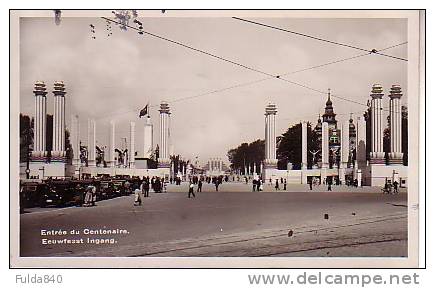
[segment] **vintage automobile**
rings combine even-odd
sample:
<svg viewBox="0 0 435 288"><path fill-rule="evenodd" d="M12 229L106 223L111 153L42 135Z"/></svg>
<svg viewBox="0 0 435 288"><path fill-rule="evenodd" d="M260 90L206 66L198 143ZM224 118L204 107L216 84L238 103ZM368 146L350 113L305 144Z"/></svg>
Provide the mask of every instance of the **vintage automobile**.
<svg viewBox="0 0 435 288"><path fill-rule="evenodd" d="M127 190L125 186L126 181L124 180L118 179L114 180L116 179L112 180L113 194L114 196L112 197L117 197L126 195L128 194Z"/></svg>
<svg viewBox="0 0 435 288"><path fill-rule="evenodd" d="M97 195L97 201L101 200L110 199L118 196L117 192L115 190L113 182L109 180L102 180L99 185L99 187Z"/></svg>
<svg viewBox="0 0 435 288"><path fill-rule="evenodd" d="M30 208L34 207L39 206L41 196L44 190L47 189L47 185L45 183L33 181L28 181L26 182L24 181L20 183L20 213L24 212L24 208Z"/></svg>
<svg viewBox="0 0 435 288"><path fill-rule="evenodd" d="M53 206L59 207L75 205L79 206L83 203L85 187L85 184L81 183L77 181L65 180L47 180L46 183L46 189L41 190L42 192L40 196L40 207Z"/></svg>

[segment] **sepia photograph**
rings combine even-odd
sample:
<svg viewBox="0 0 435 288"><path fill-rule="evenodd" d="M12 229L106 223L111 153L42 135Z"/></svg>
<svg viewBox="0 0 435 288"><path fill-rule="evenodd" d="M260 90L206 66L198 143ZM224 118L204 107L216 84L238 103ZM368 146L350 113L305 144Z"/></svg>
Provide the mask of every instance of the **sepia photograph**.
<svg viewBox="0 0 435 288"><path fill-rule="evenodd" d="M276 267L365 268L417 267L419 246L419 199L419 103L424 100L421 67L425 30L424 16L417 10L193 10L10 10L11 63L10 128L10 212L11 266L16 267L187 267Z"/></svg>

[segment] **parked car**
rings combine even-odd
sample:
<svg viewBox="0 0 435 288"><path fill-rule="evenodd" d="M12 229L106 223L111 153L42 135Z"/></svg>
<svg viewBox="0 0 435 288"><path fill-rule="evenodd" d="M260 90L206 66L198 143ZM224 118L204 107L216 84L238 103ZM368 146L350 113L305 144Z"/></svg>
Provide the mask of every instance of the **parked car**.
<svg viewBox="0 0 435 288"><path fill-rule="evenodd" d="M42 193L40 201L40 207L52 206L61 207L65 206L78 205L82 205L84 197L84 193L86 186L82 183L77 183L77 181L63 180L52 180L46 182L47 188L42 190Z"/></svg>
<svg viewBox="0 0 435 288"><path fill-rule="evenodd" d="M21 182L20 185L20 213L24 212L24 208L29 208L39 206L41 196L44 190L47 189L47 185L44 183L38 182L34 182L28 181L30 182Z"/></svg>

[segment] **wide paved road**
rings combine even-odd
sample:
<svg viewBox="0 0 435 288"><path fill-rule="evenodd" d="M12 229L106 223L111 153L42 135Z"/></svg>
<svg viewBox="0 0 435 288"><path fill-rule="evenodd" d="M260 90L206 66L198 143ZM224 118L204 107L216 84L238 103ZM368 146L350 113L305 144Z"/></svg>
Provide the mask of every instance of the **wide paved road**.
<svg viewBox="0 0 435 288"><path fill-rule="evenodd" d="M407 194L387 195L375 193L373 188L366 189L354 188L348 192L323 192L323 187L317 187L315 192L301 192L307 187L289 186L291 193L255 192L240 192L250 190L252 186L238 183L225 183L220 188L221 192L213 192L213 186L205 184L203 193L196 193L196 198L187 199L186 185L169 187L169 193L156 194L151 192L149 198L145 198L142 206L133 206L133 195L99 202L96 207L83 207L32 209L21 215L21 256L407 256ZM112 235L84 235L85 229L97 230L118 229L128 230L128 234ZM80 235L41 236L41 230L61 229L69 233L72 229L80 231ZM42 244L43 239L54 240L73 239L84 244ZM88 239L109 239L113 244L86 244ZM347 190L340 186L340 191Z"/></svg>

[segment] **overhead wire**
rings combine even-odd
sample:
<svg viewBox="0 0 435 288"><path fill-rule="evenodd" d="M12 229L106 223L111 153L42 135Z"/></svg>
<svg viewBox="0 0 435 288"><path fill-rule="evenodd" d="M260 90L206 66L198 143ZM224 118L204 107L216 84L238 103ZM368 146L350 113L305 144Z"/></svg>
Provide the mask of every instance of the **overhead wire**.
<svg viewBox="0 0 435 288"><path fill-rule="evenodd" d="M371 54L372 53L367 53L327 63L285 74L280 75L276 75L259 70L251 67L225 58L188 45L144 30L128 25L124 25L133 30L140 31L147 35L163 40L212 57L255 72L260 73L269 77L245 83L235 85L225 88L215 90L208 92L171 101L167 101L171 103L203 96L224 91L231 89L264 81L270 79L278 79L309 90L323 94L327 94L329 92L322 91L304 84L298 83L281 77L281 76L288 75L320 67L353 59ZM346 98L332 93L331 96L341 100L350 102L356 104L366 106L366 104L352 100ZM120 25L121 23L106 17L100 17L103 19ZM385 50L408 43L406 42L398 44L382 49ZM131 110L109 115L110 116L132 112L136 110ZM151 107L156 107L156 105L152 105ZM101 118L108 117L105 116Z"/></svg>
<svg viewBox="0 0 435 288"><path fill-rule="evenodd" d="M408 61L409 60L403 58L390 55L382 53L379 53L379 50L373 49L371 50L359 47L352 45L326 39L294 31L274 26L250 20L237 17L232 17L233 19L265 27L277 30L284 32L293 34L320 41L322 41L328 43L345 47L368 52L371 54L375 54L404 61Z"/></svg>

